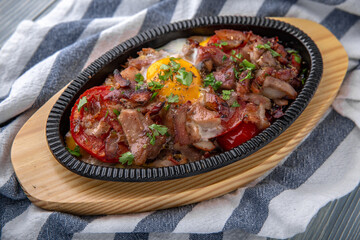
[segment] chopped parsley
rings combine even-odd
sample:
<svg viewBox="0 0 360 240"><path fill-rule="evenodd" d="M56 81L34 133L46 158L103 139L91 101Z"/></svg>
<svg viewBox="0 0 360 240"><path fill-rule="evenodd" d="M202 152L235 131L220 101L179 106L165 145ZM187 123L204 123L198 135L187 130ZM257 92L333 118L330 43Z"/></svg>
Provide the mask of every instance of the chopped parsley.
<svg viewBox="0 0 360 240"><path fill-rule="evenodd" d="M241 79L240 82L244 81L246 79L252 79L253 78L252 73L250 70L246 73L248 74L244 77L246 78Z"/></svg>
<svg viewBox="0 0 360 240"><path fill-rule="evenodd" d="M111 86L110 91L113 91L114 89L114 87L112 87Z"/></svg>
<svg viewBox="0 0 360 240"><path fill-rule="evenodd" d="M301 58L299 54L298 55L298 51L291 49L286 51L288 52L288 53L294 56L294 60L298 63L300 64L301 62Z"/></svg>
<svg viewBox="0 0 360 240"><path fill-rule="evenodd" d="M230 106L233 107L240 107L240 104L236 101Z"/></svg>
<svg viewBox="0 0 360 240"><path fill-rule="evenodd" d="M78 106L78 110L80 113L81 108L87 103L87 99L85 95L84 97L82 97L79 101Z"/></svg>
<svg viewBox="0 0 360 240"><path fill-rule="evenodd" d="M228 42L224 41L219 42L221 43L214 43L213 45L217 47L220 47L228 45Z"/></svg>
<svg viewBox="0 0 360 240"><path fill-rule="evenodd" d="M178 74L176 76L176 80L182 84L188 86L190 86L193 80L193 76L191 72L188 72L184 69L186 68L182 68L178 70Z"/></svg>
<svg viewBox="0 0 360 240"><path fill-rule="evenodd" d="M106 119L109 113L109 110L107 109L104 119L105 117Z"/></svg>
<svg viewBox="0 0 360 240"><path fill-rule="evenodd" d="M169 63L173 71L176 72L180 69L181 66L180 63L175 62L174 60L178 60L180 58L175 58L171 57L170 59L170 63Z"/></svg>
<svg viewBox="0 0 360 240"><path fill-rule="evenodd" d="M223 55L222 59L222 63L223 62L229 58L225 55Z"/></svg>
<svg viewBox="0 0 360 240"><path fill-rule="evenodd" d="M302 76L301 81L302 85L306 84L305 83L306 77L305 76L307 72L307 68L304 68L301 73L300 76Z"/></svg>
<svg viewBox="0 0 360 240"><path fill-rule="evenodd" d="M272 43L268 42L265 44L261 45L257 45L256 48L260 49L264 49L269 50L271 54L273 57L277 57L282 56L279 53L272 49L270 45Z"/></svg>
<svg viewBox="0 0 360 240"><path fill-rule="evenodd" d="M148 86L152 88L150 89L151 91L158 90L159 90L164 87L164 85L160 83L155 81L150 81L152 82L148 83Z"/></svg>
<svg viewBox="0 0 360 240"><path fill-rule="evenodd" d="M154 92L151 97L150 100L151 102L158 94L158 92Z"/></svg>
<svg viewBox="0 0 360 240"><path fill-rule="evenodd" d="M300 64L301 62L301 57L298 55L297 54L293 54L294 56L294 60L298 63Z"/></svg>
<svg viewBox="0 0 360 240"><path fill-rule="evenodd" d="M291 49L286 51L290 54L294 54L292 53L298 54L298 51Z"/></svg>
<svg viewBox="0 0 360 240"><path fill-rule="evenodd" d="M139 85L143 85L144 81L144 78L141 73L137 73L135 76L135 80Z"/></svg>
<svg viewBox="0 0 360 240"><path fill-rule="evenodd" d="M231 55L235 55L236 53L235 49L234 51L233 49L231 52Z"/></svg>
<svg viewBox="0 0 360 240"><path fill-rule="evenodd" d="M163 64L160 66L161 71L162 70L170 70L171 67L169 65Z"/></svg>
<svg viewBox="0 0 360 240"><path fill-rule="evenodd" d="M239 53L235 55L237 58L241 59L243 57L241 53Z"/></svg>
<svg viewBox="0 0 360 240"><path fill-rule="evenodd" d="M230 60L234 62L236 62L238 60L232 56L230 56Z"/></svg>
<svg viewBox="0 0 360 240"><path fill-rule="evenodd" d="M211 73L207 75L204 80L204 86L206 87L210 85L211 86L212 86L215 91L222 85L222 82L220 81L216 81L215 77L214 77L213 73Z"/></svg>
<svg viewBox="0 0 360 240"><path fill-rule="evenodd" d="M245 58L242 62L242 65L249 70L254 70L256 66L247 60Z"/></svg>
<svg viewBox="0 0 360 240"><path fill-rule="evenodd" d="M151 146L152 145L155 145L156 137L160 135L164 135L168 133L168 128L165 126L163 125L153 124L149 126L149 128L151 131L151 133L147 133L148 138L149 137Z"/></svg>
<svg viewBox="0 0 360 240"><path fill-rule="evenodd" d="M119 158L119 162L123 164L123 165L127 164L128 165L132 165L134 159L134 155L130 152L125 152L127 153L123 153Z"/></svg>
<svg viewBox="0 0 360 240"><path fill-rule="evenodd" d="M113 109L113 113L117 116L121 115L120 114L120 113L117 109Z"/></svg>
<svg viewBox="0 0 360 240"><path fill-rule="evenodd" d="M231 95L231 92L235 91L233 90L222 90L222 98L225 100L229 100Z"/></svg>
<svg viewBox="0 0 360 240"><path fill-rule="evenodd" d="M179 60L179 58L170 57L170 63L168 64L162 64L160 67L161 70L164 70L162 75L160 72L159 77L159 79L163 81L164 81L168 80L171 76L179 70L181 66L180 63L175 62L175 60Z"/></svg>
<svg viewBox="0 0 360 240"><path fill-rule="evenodd" d="M171 103L177 103L179 100L179 96L178 95L174 95L172 92L167 98L168 98L168 102Z"/></svg>
<svg viewBox="0 0 360 240"><path fill-rule="evenodd" d="M66 148L70 154L74 156L79 157L81 156L80 149L80 148L81 147L77 146L72 150L69 148L68 147Z"/></svg>

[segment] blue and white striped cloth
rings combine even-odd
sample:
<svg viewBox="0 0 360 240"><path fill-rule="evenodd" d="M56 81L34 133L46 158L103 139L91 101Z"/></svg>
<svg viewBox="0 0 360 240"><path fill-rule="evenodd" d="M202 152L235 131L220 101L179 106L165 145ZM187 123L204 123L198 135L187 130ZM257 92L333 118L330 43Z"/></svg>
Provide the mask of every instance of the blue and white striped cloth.
<svg viewBox="0 0 360 240"><path fill-rule="evenodd" d="M23 21L11 37L0 50L0 225L0 239L242 239L260 239L264 237L287 238L304 231L311 218L327 203L348 193L359 184L360 174L360 84L360 2L356 0L289 0L253 0L249 1L223 0L146 0L142 1L122 0L63 0L47 15L36 21ZM285 16L310 19L325 26L342 42L350 58L348 73L337 99L322 120L300 145L275 168L266 175L245 187L215 199L181 207L152 212L111 216L79 216L43 210L35 206L27 199L16 178L10 160L10 150L13 139L20 128L35 111L90 63L112 47L144 30L164 24L205 15Z"/></svg>

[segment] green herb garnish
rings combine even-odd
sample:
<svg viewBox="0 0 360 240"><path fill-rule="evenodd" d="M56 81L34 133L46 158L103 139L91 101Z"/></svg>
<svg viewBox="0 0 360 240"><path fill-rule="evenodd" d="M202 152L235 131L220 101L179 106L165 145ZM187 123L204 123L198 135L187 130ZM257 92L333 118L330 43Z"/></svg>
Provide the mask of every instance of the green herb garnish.
<svg viewBox="0 0 360 240"><path fill-rule="evenodd" d="M222 59L222 63L223 62L229 58L225 55L223 55Z"/></svg>
<svg viewBox="0 0 360 240"><path fill-rule="evenodd" d="M180 58L175 58L171 57L170 59L170 63L169 63L172 68L173 71L176 72L179 70L181 65L179 65L181 64L176 62L173 60L177 60Z"/></svg>
<svg viewBox="0 0 360 240"><path fill-rule="evenodd" d="M123 153L119 158L119 162L123 164L123 165L127 164L128 165L132 165L134 159L134 155L130 152L125 152L127 153Z"/></svg>
<svg viewBox="0 0 360 240"><path fill-rule="evenodd" d="M171 103L177 103L179 100L179 96L178 95L174 95L172 92L167 98L168 98L168 102Z"/></svg>
<svg viewBox="0 0 360 240"><path fill-rule="evenodd" d="M242 62L242 65L249 70L253 70L257 67L255 65L248 61L249 60L244 59Z"/></svg>
<svg viewBox="0 0 360 240"><path fill-rule="evenodd" d="M151 131L151 133L147 133L147 137L148 136L150 140L150 144L155 145L156 137L160 135L164 135L167 134L168 130L169 129L165 126L156 124L153 124L149 126L149 128Z"/></svg>
<svg viewBox="0 0 360 240"><path fill-rule="evenodd" d="M240 104L236 101L230 106L233 107L240 107Z"/></svg>
<svg viewBox="0 0 360 240"><path fill-rule="evenodd" d="M229 100L231 95L231 92L235 91L233 90L222 90L222 98L225 100Z"/></svg>
<svg viewBox="0 0 360 240"><path fill-rule="evenodd" d="M211 73L207 75L204 80L204 86L206 87L210 85L211 86L212 86L215 91L222 85L222 82L220 81L216 81L215 77L214 77L213 73Z"/></svg>
<svg viewBox="0 0 360 240"><path fill-rule="evenodd" d="M120 113L117 109L113 109L113 113L117 116L121 115L120 114Z"/></svg>
<svg viewBox="0 0 360 240"><path fill-rule="evenodd" d="M135 80L139 85L143 85L144 81L144 78L141 73L137 73L135 76Z"/></svg>
<svg viewBox="0 0 360 240"><path fill-rule="evenodd" d="M70 154L74 156L79 157L81 156L80 149L79 145L78 147L77 145L72 151L70 148L66 147L66 148Z"/></svg>
<svg viewBox="0 0 360 240"><path fill-rule="evenodd" d="M82 97L79 101L78 106L78 110L80 113L81 108L87 103L87 99L85 95L84 97Z"/></svg>
<svg viewBox="0 0 360 240"><path fill-rule="evenodd" d="M154 92L151 97L150 100L151 102L158 94L158 92Z"/></svg>
<svg viewBox="0 0 360 240"><path fill-rule="evenodd" d="M112 87L111 86L110 91L113 91L114 89L114 87Z"/></svg>
<svg viewBox="0 0 360 240"><path fill-rule="evenodd" d="M249 69L248 72L245 78L244 78L240 80L241 82L245 80L246 79L252 79L253 78L252 73Z"/></svg>
<svg viewBox="0 0 360 240"><path fill-rule="evenodd" d="M264 49L269 50L271 54L273 57L277 57L281 56L278 52L274 51L271 47L271 43L270 42L266 42L268 43L261 45L257 45L256 48L260 49Z"/></svg>
<svg viewBox="0 0 360 240"><path fill-rule="evenodd" d="M152 88L150 89L151 91L158 90L159 90L164 87L164 85L160 83L155 81L150 81L152 82L148 83L148 86Z"/></svg>
<svg viewBox="0 0 360 240"><path fill-rule="evenodd" d="M221 41L219 44L217 43L212 44L217 47L220 47L228 45L228 42L224 41Z"/></svg>
<svg viewBox="0 0 360 240"><path fill-rule="evenodd" d="M106 119L109 113L109 110L107 109L104 119L105 117Z"/></svg>
<svg viewBox="0 0 360 240"><path fill-rule="evenodd" d="M241 53L239 53L235 55L237 58L241 59L243 57Z"/></svg>
<svg viewBox="0 0 360 240"><path fill-rule="evenodd" d="M235 55L236 53L235 49L234 51L233 49L231 52L231 55Z"/></svg>
<svg viewBox="0 0 360 240"><path fill-rule="evenodd" d="M181 68L180 70L179 68L178 74L176 76L176 80L182 84L188 86L190 86L193 80L193 76L191 72L188 72L184 69L186 68Z"/></svg>
<svg viewBox="0 0 360 240"><path fill-rule="evenodd" d="M236 62L238 60L232 56L230 56L230 60L234 62Z"/></svg>

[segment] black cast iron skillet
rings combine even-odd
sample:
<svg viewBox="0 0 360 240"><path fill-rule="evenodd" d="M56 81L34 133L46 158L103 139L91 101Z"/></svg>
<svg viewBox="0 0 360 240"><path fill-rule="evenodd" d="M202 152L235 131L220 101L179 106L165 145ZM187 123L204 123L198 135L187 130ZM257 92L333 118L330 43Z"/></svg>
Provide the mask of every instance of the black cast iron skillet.
<svg viewBox="0 0 360 240"><path fill-rule="evenodd" d="M203 17L170 24L146 31L116 46L95 61L77 76L65 90L52 108L47 121L46 134L49 147L55 158L64 166L71 171L85 177L110 181L136 182L159 181L181 178L199 174L223 167L234 162L239 161L265 146L288 128L303 111L314 94L322 76L323 67L321 55L316 45L304 32L289 24L279 21L265 18L233 16L221 16L219 17ZM69 119L72 107L79 96L87 89L102 84L107 76L126 62L129 57L136 57L138 51L145 47L158 48L171 41L178 38L185 38L196 35L210 36L218 29L231 29L245 31L250 31L261 36L272 37L278 36L282 44L293 49L298 50L304 61L301 67L309 69L305 84L298 96L287 109L284 116L277 120L269 127L247 142L229 151L199 161L177 166L157 168L127 169L112 167L99 166L86 163L72 156L65 148L64 137L69 130Z"/></svg>

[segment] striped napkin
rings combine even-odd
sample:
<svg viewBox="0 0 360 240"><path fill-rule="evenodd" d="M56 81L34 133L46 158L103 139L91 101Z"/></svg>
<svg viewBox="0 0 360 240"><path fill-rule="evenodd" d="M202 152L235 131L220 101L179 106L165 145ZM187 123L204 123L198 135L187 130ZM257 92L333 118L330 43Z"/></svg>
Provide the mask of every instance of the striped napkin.
<svg viewBox="0 0 360 240"><path fill-rule="evenodd" d="M285 238L304 231L311 218L327 203L348 193L360 183L360 156L360 81L360 3L356 0L289 0L256 0L242 2L234 0L146 0L142 1L120 0L63 0L47 15L36 21L24 21L18 26L16 31L0 50L0 213L0 239L260 239L264 237ZM273 170L247 186L218 198L181 207L151 212L110 216L80 216L43 210L35 206L27 199L16 178L10 160L10 150L13 139L20 128L35 111L90 63L117 44L147 29L172 22L208 15L288 16L309 19L325 26L341 41L348 53L350 60L348 72L338 97L321 121L302 143Z"/></svg>

